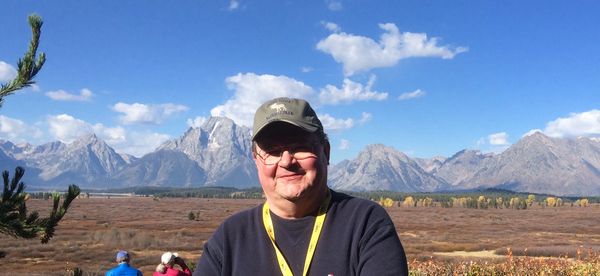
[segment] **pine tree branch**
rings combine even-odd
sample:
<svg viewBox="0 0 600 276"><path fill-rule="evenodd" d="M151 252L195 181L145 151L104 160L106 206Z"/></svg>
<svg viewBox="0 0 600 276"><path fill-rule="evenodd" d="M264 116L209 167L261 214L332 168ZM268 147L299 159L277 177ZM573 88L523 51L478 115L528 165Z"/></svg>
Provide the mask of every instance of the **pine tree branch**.
<svg viewBox="0 0 600 276"><path fill-rule="evenodd" d="M28 20L32 30L32 37L30 42L28 51L25 54L22 59L19 59L17 63L18 69L17 71L18 75L11 81L7 84L0 85L0 107L3 105L4 97L12 94L18 90L30 86L35 83L33 79L41 69L46 59L45 53L40 53L36 60L36 54L39 44L39 40L43 23L42 19L36 14L31 14L28 18Z"/></svg>
<svg viewBox="0 0 600 276"><path fill-rule="evenodd" d="M45 227L44 232L40 235L42 243L46 243L53 237L55 229L59 221L63 218L67 211L71 203L80 193L80 188L76 185L71 184L69 187L67 192L64 196L64 200L62 206L58 209L58 204L61 196L57 194L53 194L54 206L50 216Z"/></svg>
<svg viewBox="0 0 600 276"><path fill-rule="evenodd" d="M2 173L4 185L0 201L0 234L4 234L18 238L30 239L39 236L42 243L46 243L54 236L55 228L66 213L71 203L80 193L79 187L75 185L70 185L68 191L64 196L63 206L59 206L61 196L57 193L53 193L53 207L48 218L40 218L38 212L33 212L28 215L27 212L26 202L29 198L27 193L25 193L25 185L21 180L24 174L24 169L20 167L16 167L13 179L9 181L9 174L7 170ZM3 102L3 97L13 94L15 91L34 84L33 79L40 70L45 62L46 58L44 53L40 53L36 61L36 54L39 44L39 40L43 23L42 19L37 14L33 14L27 17L32 30L32 36L28 50L22 58L18 60L18 74L15 79L4 85L0 85L0 108Z"/></svg>
<svg viewBox="0 0 600 276"><path fill-rule="evenodd" d="M47 243L54 235L55 229L59 222L64 216L73 200L80 194L80 190L78 186L74 185L70 185L68 190L65 194L62 206L59 206L61 195L57 193L53 193L53 207L48 218L39 218L38 212L27 213L26 203L28 196L24 191L25 187L24 183L20 181L24 173L23 168L17 166L13 179L9 181L9 173L6 171L3 172L4 187L1 201L0 202L0 233L8 235L17 238L21 238L30 239L39 236L42 243Z"/></svg>

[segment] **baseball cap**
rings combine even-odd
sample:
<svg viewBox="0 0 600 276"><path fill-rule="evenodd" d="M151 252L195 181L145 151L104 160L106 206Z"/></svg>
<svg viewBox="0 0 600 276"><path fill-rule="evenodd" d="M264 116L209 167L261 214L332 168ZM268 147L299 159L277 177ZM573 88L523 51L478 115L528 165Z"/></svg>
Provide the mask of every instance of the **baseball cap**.
<svg viewBox="0 0 600 276"><path fill-rule="evenodd" d="M117 260L123 258L125 258L130 255L128 253L127 251L120 250L122 251L118 251L116 255L116 258Z"/></svg>
<svg viewBox="0 0 600 276"><path fill-rule="evenodd" d="M178 253L166 252L162 254L161 258L161 262L164 264L169 264L173 258L178 257Z"/></svg>
<svg viewBox="0 0 600 276"><path fill-rule="evenodd" d="M323 127L315 112L307 101L301 99L282 97L270 100L262 104L257 110L254 117L253 132L252 140L256 139L259 133L267 126L275 122L285 122L299 127L308 132L312 133L323 129Z"/></svg>

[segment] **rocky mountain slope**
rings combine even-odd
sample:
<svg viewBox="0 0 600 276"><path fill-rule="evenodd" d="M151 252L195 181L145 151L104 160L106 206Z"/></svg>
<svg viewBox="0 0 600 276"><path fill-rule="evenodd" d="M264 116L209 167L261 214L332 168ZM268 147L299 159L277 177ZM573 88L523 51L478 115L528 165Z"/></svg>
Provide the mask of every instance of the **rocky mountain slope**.
<svg viewBox="0 0 600 276"><path fill-rule="evenodd" d="M360 191L379 190L405 191L408 192L429 192L439 190L447 189L448 185L444 180L426 172L418 163L401 152L389 147L379 144L367 146L358 156L356 159L343 163L333 171L329 178L329 185L335 189Z"/></svg>
<svg viewBox="0 0 600 276"><path fill-rule="evenodd" d="M540 133L535 133L522 139L501 154L488 158L481 159L479 163L472 168L472 175L457 180L456 186L469 188L474 187L498 187L525 192L540 192L563 195L600 195L600 143L588 138L566 139L551 138Z"/></svg>
<svg viewBox="0 0 600 276"><path fill-rule="evenodd" d="M169 141L160 146L158 150L170 150L180 152L184 154L190 159L194 161L205 171L206 179L204 186L227 186L246 187L258 185L257 179L256 168L251 156L251 129L236 125L232 120L222 117L210 117L200 128L189 128L181 138Z"/></svg>
<svg viewBox="0 0 600 276"><path fill-rule="evenodd" d="M155 151L138 158L122 153L118 153L95 135L84 136L69 144L53 142L38 146L27 144L15 144L9 141L0 141L0 165L2 170L13 171L15 166L26 167L26 175L24 179L29 186L64 187L74 182L82 187L102 188L136 186L172 186L179 187L228 186L240 188L258 186L256 167L251 157L250 129L236 125L227 118L211 117L199 128L190 128L179 138L166 142ZM427 192L495 187L524 192L545 193L560 195L600 195L600 140L592 138L561 139L548 137L539 132L525 137L500 154L483 153L473 150L463 150L450 157L414 158L385 145L369 145L353 160L345 160L329 167L329 185L335 189L360 191L385 190L412 192Z"/></svg>

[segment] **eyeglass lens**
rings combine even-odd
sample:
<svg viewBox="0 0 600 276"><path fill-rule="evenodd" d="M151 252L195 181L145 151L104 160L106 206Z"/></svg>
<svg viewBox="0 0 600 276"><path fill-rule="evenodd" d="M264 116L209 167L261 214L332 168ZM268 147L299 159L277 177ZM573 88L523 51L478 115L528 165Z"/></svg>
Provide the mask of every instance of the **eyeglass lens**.
<svg viewBox="0 0 600 276"><path fill-rule="evenodd" d="M303 145L298 145L282 146L274 147L266 150L261 154L261 159L263 159L265 164L270 165L277 163L280 161L284 151L288 151L289 154L293 156L293 158L297 160L301 160L317 156L314 152L314 147L311 145L301 144Z"/></svg>

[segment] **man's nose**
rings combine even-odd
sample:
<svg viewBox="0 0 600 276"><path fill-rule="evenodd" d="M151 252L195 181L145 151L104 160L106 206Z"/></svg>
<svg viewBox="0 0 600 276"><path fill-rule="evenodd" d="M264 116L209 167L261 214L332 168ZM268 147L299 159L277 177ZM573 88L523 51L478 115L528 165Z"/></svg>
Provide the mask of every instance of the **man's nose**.
<svg viewBox="0 0 600 276"><path fill-rule="evenodd" d="M283 167L287 167L296 162L296 161L292 154L287 150L286 150L282 152L282 154L281 159L279 163L279 166Z"/></svg>

